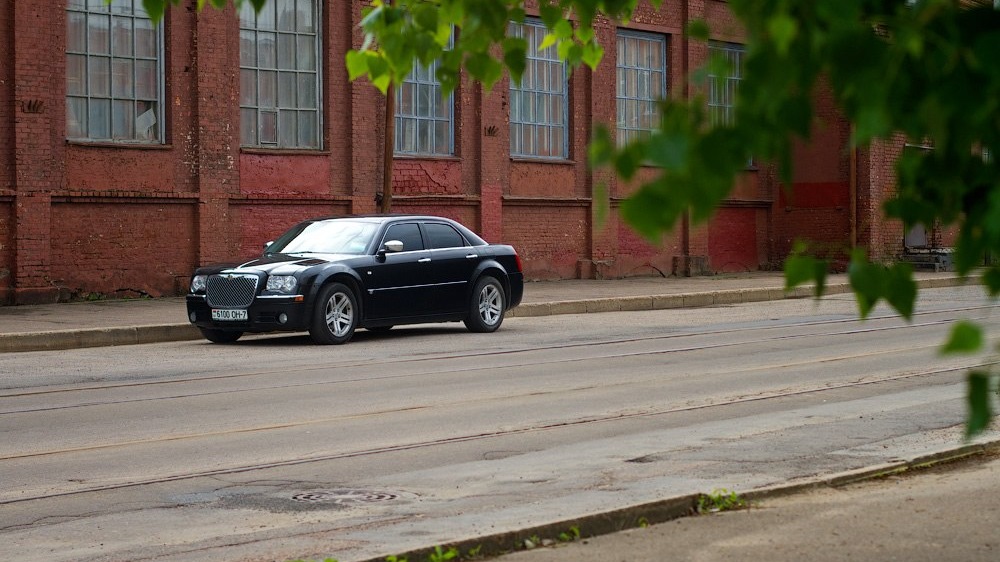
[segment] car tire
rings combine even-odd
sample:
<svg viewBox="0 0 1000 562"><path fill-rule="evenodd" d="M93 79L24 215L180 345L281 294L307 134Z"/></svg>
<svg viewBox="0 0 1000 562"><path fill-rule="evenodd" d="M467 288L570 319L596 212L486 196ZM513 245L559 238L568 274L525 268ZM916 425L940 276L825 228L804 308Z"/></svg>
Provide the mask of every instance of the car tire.
<svg viewBox="0 0 1000 562"><path fill-rule="evenodd" d="M232 331L203 328L199 328L204 338L214 343L225 344L236 342L244 333L240 331Z"/></svg>
<svg viewBox="0 0 1000 562"><path fill-rule="evenodd" d="M327 345L332 344L337 345L346 343L351 339L358 324L360 311L353 291L344 284L335 282L327 285L321 289L315 306L312 312L313 317L309 332L315 343Z"/></svg>
<svg viewBox="0 0 1000 562"><path fill-rule="evenodd" d="M471 297L468 315L464 321L465 325L470 331L478 333L488 333L496 331L503 321L506 309L506 299L503 287L497 279L488 275L480 278L476 284Z"/></svg>

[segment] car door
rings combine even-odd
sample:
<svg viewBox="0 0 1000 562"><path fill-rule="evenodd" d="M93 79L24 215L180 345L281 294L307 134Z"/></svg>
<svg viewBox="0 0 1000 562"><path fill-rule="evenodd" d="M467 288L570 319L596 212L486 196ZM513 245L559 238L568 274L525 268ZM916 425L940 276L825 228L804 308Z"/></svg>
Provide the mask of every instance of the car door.
<svg viewBox="0 0 1000 562"><path fill-rule="evenodd" d="M450 224L443 222L424 221L421 225L430 256L431 294L431 306L434 313L445 314L465 311L468 307L468 284L480 259L475 247L470 246L463 236Z"/></svg>
<svg viewBox="0 0 1000 562"><path fill-rule="evenodd" d="M371 319L406 318L427 315L431 306L429 302L430 262L429 252L425 249L418 222L402 222L389 225L382 237L378 247L384 249L386 241L397 240L403 242L403 250L398 252L387 252L365 271L363 275L368 294L368 308L366 316Z"/></svg>

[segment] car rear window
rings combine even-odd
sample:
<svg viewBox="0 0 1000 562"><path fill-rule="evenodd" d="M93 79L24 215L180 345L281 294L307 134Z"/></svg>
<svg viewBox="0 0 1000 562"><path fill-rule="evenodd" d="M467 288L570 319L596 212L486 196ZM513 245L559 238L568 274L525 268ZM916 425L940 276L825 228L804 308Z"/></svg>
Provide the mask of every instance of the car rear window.
<svg viewBox="0 0 1000 562"><path fill-rule="evenodd" d="M463 236L450 225L435 223L424 223L425 232L429 240L429 249L437 249L463 247L467 245Z"/></svg>

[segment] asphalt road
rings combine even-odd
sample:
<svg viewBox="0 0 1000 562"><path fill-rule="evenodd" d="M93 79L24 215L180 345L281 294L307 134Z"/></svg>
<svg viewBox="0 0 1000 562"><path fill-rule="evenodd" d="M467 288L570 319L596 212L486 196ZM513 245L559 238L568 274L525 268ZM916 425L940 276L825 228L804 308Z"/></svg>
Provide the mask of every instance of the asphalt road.
<svg viewBox="0 0 1000 562"><path fill-rule="evenodd" d="M859 323L852 296L831 297L820 301L783 301L701 309L509 319L499 334L471 335L458 325L422 326L380 334L360 333L350 345L335 348L311 346L305 336L254 336L231 347L195 342L0 355L0 540L9 559L82 560L281 560L298 557L361 560L568 521L578 517L716 489L751 490L931 453L958 442L964 417L964 370L987 357L938 357L937 348L955 317L975 318L996 332L995 308L975 287L924 291L920 310L909 325L883 310Z"/></svg>

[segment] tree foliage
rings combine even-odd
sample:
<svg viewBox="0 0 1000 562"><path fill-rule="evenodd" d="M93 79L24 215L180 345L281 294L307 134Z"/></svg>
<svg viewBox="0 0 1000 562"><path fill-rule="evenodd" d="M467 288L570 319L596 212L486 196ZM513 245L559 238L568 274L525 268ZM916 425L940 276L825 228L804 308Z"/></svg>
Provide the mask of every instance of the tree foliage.
<svg viewBox="0 0 1000 562"><path fill-rule="evenodd" d="M896 164L899 191L884 207L885 217L909 224L956 226L959 232L953 261L962 276L983 266L984 256L1000 256L1000 11L992 0L729 0L728 5L746 31L745 66L732 124L709 126L703 98L675 96L662 102L660 127L649 138L618 149L607 131L598 131L589 150L592 165L612 167L622 178L632 179L641 165L653 163L660 171L621 206L624 217L638 231L651 237L674 227L683 216L705 221L730 191L749 156L775 164L784 180L791 179L793 141L809 137L814 117L814 96L820 84L829 89L840 111L853 125L852 147L903 136L911 143L932 146L931 150L905 151ZM524 71L527 46L523 39L508 36L509 25L525 21L523 0L374 0L360 23L366 35L365 44L345 57L351 79L366 77L382 91L406 77L415 62L440 61L438 76L447 90L456 88L461 71L490 88L507 72L517 81ZM549 32L544 46L554 45L572 68L584 64L595 67L604 53L593 31L599 18L626 24L640 0L541 0L537 11ZM848 274L864 317L882 300L909 319L918 291L907 266L872 264L862 252L853 250ZM992 417L989 396L996 389L996 375L981 371L970 375L970 434L982 430ZM786 285L812 281L821 294L828 264L801 245L786 262ZM983 339L978 329L960 323L945 346L950 353L978 350ZM988 264L981 270L983 282L991 296L1000 293L1000 266ZM693 40L708 40L712 32L704 22L693 22L686 31ZM143 0L151 14L158 14L169 0ZM663 0L646 0L659 10ZM232 0L260 5L264 0ZM227 0L209 0L215 6Z"/></svg>

